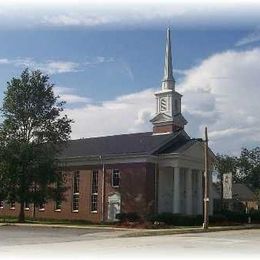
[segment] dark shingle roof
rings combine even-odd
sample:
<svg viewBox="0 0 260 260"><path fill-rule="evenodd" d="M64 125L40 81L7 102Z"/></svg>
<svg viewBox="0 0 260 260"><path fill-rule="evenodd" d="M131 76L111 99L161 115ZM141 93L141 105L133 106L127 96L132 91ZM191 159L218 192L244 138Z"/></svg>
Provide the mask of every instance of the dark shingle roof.
<svg viewBox="0 0 260 260"><path fill-rule="evenodd" d="M246 201L251 200L255 200L256 198L255 194L251 191L249 187L244 184L238 183L233 183L232 186L232 198L238 200L244 200ZM214 188L214 198L220 199L219 198L221 197L220 192L220 184L215 183L213 184Z"/></svg>
<svg viewBox="0 0 260 260"><path fill-rule="evenodd" d="M62 151L61 157L73 157L86 156L109 155L115 155L138 154L153 154L157 150L162 147L166 144L173 140L182 140L181 144L175 144L176 148L180 148L178 147L189 140L186 134L181 131L175 133L169 134L165 134L155 135L151 132L118 135L101 137L89 138L74 140L69 141L68 146Z"/></svg>
<svg viewBox="0 0 260 260"><path fill-rule="evenodd" d="M232 185L232 190L233 198L236 198L242 200L255 200L256 198L253 192L244 184L241 184L237 183Z"/></svg>

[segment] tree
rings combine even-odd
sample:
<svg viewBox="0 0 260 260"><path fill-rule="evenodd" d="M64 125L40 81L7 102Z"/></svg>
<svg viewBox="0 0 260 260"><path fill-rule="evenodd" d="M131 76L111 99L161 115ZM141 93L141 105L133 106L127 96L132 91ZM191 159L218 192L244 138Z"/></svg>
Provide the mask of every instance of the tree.
<svg viewBox="0 0 260 260"><path fill-rule="evenodd" d="M10 202L16 202L20 203L19 221L23 223L25 219L24 212L24 203L33 203L37 205L44 203L49 199L63 199L62 194L64 190L62 175L57 171L58 167L58 163L57 156L64 146L70 137L72 120L67 117L67 115L62 115L64 103L63 101L59 101L59 97L54 95L53 89L54 85L49 82L49 77L37 70L31 72L26 68L19 78L14 78L9 82L7 82L7 88L1 109L3 121L0 127L0 179L1 183L0 192L0 196L6 199Z"/></svg>
<svg viewBox="0 0 260 260"><path fill-rule="evenodd" d="M238 166L239 170L237 174L237 177L241 183L245 183L247 185L254 191L260 189L260 147L257 147L250 150L243 148L242 149L238 162Z"/></svg>

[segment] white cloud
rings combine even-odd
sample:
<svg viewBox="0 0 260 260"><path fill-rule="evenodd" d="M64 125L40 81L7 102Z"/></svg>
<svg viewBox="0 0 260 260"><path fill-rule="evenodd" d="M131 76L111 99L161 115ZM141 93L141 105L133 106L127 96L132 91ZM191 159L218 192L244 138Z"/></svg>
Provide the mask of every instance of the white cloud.
<svg viewBox="0 0 260 260"><path fill-rule="evenodd" d="M32 58L18 58L14 59L0 58L0 65L12 65L18 67L27 67L31 69L38 69L45 73L50 74L56 74L74 72L85 70L87 66L100 64L105 63L115 62L114 58L112 57L108 57L98 56L93 58L88 61L82 62L78 62L59 60L55 60L37 61Z"/></svg>
<svg viewBox="0 0 260 260"><path fill-rule="evenodd" d="M67 104L71 105L72 104L85 103L90 103L91 101L91 99L86 97L82 97L82 96L76 94L74 89L72 88L56 86L55 85L54 90L55 94L59 96L60 96L61 100L67 102Z"/></svg>
<svg viewBox="0 0 260 260"><path fill-rule="evenodd" d="M38 69L42 71L43 72L50 74L56 74L60 73L75 72L79 70L79 68L80 64L75 62L68 61L54 60L49 60L41 62L38 62L31 58L21 58L11 59L4 58L0 59L0 65L13 65L17 67L27 67L31 69Z"/></svg>
<svg viewBox="0 0 260 260"><path fill-rule="evenodd" d="M259 99L260 95L259 78L260 72L260 48L255 49L241 52L235 51L229 51L217 54L207 58L197 66L185 72L185 76L179 86L177 86L177 90L183 94L183 113L189 122L186 128L187 132L193 137L203 137L204 126L208 125L210 142L211 146L215 152L238 153L242 146L253 146L260 145L260 119L259 117L260 105ZM155 111L155 99L153 94L156 89L149 89L136 93L118 97L113 100L103 102L99 105L87 104L78 108L70 108L65 111L74 121L72 137L76 138L144 131L151 131L152 127L149 121Z"/></svg>
<svg viewBox="0 0 260 260"><path fill-rule="evenodd" d="M235 45L238 46L246 45L248 44L255 43L260 41L260 29L258 29L251 33L246 36L238 41Z"/></svg>
<svg viewBox="0 0 260 260"><path fill-rule="evenodd" d="M76 26L80 26L93 27L94 26L107 24L119 22L118 18L115 16L105 16L89 14L90 15L82 15L79 13L68 14L64 13L66 14L54 15L50 15L44 16L41 22L43 25L52 26L56 26L60 27L67 26L72 26L72 27Z"/></svg>
<svg viewBox="0 0 260 260"><path fill-rule="evenodd" d="M183 93L184 111L190 120L188 127L193 136L201 136L203 132L203 127L207 125L209 129L209 134L212 146L216 151L224 151L232 153L238 152L242 146L253 146L260 145L260 139L256 139L260 136L260 121L259 117L260 105L259 99L260 93L259 81L260 69L259 58L260 60L260 47L255 49L244 51L229 51L217 54L210 57L205 60L198 66L189 70L180 87Z"/></svg>
<svg viewBox="0 0 260 260"><path fill-rule="evenodd" d="M23 0L9 0L0 2L0 27L6 29L7 27L16 28L55 27L76 27L81 26L88 27L101 26L105 27L110 26L120 28L124 26L150 27L156 25L165 27L169 24L174 24L175 28L179 26L197 27L224 26L240 28L242 26L254 26L259 23L259 1L255 0L240 1L236 0L201 1L184 0L180 1L164 0L134 0L130 1L108 0L98 0L94 1L86 0L39 0L35 1Z"/></svg>
<svg viewBox="0 0 260 260"><path fill-rule="evenodd" d="M123 133L146 131L151 131L151 126L148 119L153 115L155 106L153 94L155 90L151 89L147 89L147 90L132 94L118 97L113 100L104 102L99 105L87 104L84 107L67 109L65 111L75 122L73 126L72 138L77 138L93 136L111 135Z"/></svg>

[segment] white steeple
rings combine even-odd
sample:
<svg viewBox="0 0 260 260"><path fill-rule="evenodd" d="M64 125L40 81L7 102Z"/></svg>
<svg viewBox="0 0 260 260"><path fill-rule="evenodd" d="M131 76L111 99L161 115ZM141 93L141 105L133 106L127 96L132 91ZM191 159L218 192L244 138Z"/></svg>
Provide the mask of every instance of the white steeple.
<svg viewBox="0 0 260 260"><path fill-rule="evenodd" d="M170 28L167 29L166 47L165 51L164 70L164 74L162 82L162 90L170 89L174 89L175 87L175 81L173 76L172 59L171 43L171 39Z"/></svg>
<svg viewBox="0 0 260 260"><path fill-rule="evenodd" d="M158 134L159 133L165 133L174 132L184 128L187 123L181 112L181 99L182 95L175 91L175 80L173 76L172 60L171 43L171 39L170 30L168 27L167 32L166 45L164 65L164 74L160 91L155 93L156 101L157 103L156 108L156 112L155 116L151 120L154 127L153 128L154 133Z"/></svg>

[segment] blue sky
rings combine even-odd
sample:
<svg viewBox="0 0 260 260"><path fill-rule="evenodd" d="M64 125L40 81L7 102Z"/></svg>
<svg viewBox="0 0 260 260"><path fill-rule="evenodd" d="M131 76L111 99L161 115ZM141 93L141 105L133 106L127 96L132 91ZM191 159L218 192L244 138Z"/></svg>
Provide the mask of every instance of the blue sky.
<svg viewBox="0 0 260 260"><path fill-rule="evenodd" d="M7 81L14 76L18 76L24 68L39 69L50 75L50 80L56 84L55 90L67 103L66 111L75 121L71 138L75 138L152 130L149 120L154 112L155 106L154 91L159 89L162 77L166 27L172 27L174 75L177 81L177 90L183 94L183 112L189 122L187 130L192 137L201 137L204 125L208 125L210 133L212 147L215 152L238 153L242 146L252 147L260 144L259 137L260 124L257 113L259 106L256 96L260 93L258 85L260 72L259 60L260 56L260 19L258 15L260 8L256 1L241 2L236 6L232 0L221 5L213 5L205 1L192 1L161 1L159 6L158 1L153 1L120 5L115 0L109 5L101 0L97 1L100 5L92 5L86 1L64 1L64 5L59 6L60 1L39 1L38 5L28 0L20 1L11 0L9 4L3 4L0 13L0 99L2 100Z"/></svg>

